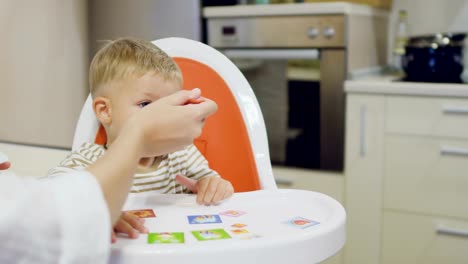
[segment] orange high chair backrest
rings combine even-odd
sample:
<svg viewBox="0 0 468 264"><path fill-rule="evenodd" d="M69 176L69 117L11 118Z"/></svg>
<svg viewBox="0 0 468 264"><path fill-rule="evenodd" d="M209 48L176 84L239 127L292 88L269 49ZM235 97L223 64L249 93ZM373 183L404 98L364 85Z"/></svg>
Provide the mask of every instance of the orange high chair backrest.
<svg viewBox="0 0 468 264"><path fill-rule="evenodd" d="M163 50L176 61L182 72L185 89L200 88L203 96L213 100L218 104L218 111L206 121L202 134L194 143L208 161L211 168L219 172L221 176L232 183L236 192L242 192L263 189L276 189L269 158L266 130L261 112L254 94L246 79L235 65L231 61L218 51L202 43L182 38L169 38L154 41L153 43ZM101 126L97 125L95 116L90 129L80 129L80 122L90 124L87 120L81 119L89 119L89 109L85 110L87 104L91 107L91 99L88 98L79 120L75 134L74 148L78 147L88 137L95 135L95 142L103 145L106 141L105 131Z"/></svg>

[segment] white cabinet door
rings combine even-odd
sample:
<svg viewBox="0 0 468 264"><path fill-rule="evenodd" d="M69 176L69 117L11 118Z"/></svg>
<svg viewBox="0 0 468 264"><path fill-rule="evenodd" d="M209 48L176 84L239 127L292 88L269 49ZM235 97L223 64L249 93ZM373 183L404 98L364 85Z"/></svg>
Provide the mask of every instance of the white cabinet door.
<svg viewBox="0 0 468 264"><path fill-rule="evenodd" d="M347 240L344 251L344 264L372 264L379 263L380 242L382 211L383 148L385 104L385 98L381 96L350 94L347 98L346 127L345 168L345 206L347 213Z"/></svg>
<svg viewBox="0 0 468 264"><path fill-rule="evenodd" d="M273 172L278 188L291 189L300 189L318 192L325 194L337 200L338 202L343 203L344 199L343 195L344 191L344 175L340 173L320 171L296 168L277 166L273 166Z"/></svg>
<svg viewBox="0 0 468 264"><path fill-rule="evenodd" d="M394 211L386 211L384 215L382 255L382 264L413 264L417 263L432 264L448 263L453 264L464 264L468 263L468 222L453 219L406 213L401 213Z"/></svg>
<svg viewBox="0 0 468 264"><path fill-rule="evenodd" d="M468 100L464 99L448 98L433 98L423 97L401 96L392 96L387 97L386 106L387 111L386 122L386 131L391 133L398 134L451 137L464 138L468 138Z"/></svg>
<svg viewBox="0 0 468 264"><path fill-rule="evenodd" d="M468 140L437 137L427 137L408 135L387 135L385 141L385 167L384 208L429 214L433 214L468 219Z"/></svg>

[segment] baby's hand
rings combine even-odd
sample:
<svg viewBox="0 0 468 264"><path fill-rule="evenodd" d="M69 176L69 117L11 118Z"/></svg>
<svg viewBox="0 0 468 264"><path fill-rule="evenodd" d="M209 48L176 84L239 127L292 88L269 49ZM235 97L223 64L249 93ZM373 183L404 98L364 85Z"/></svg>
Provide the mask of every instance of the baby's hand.
<svg viewBox="0 0 468 264"><path fill-rule="evenodd" d="M115 242L117 238L115 232L125 233L126 234L131 238L137 238L140 232L141 233L148 233L148 231L144 225L144 219L138 217L130 213L126 212L122 212L121 216L120 217L114 226L114 229L112 235L112 243L114 243Z"/></svg>
<svg viewBox="0 0 468 264"><path fill-rule="evenodd" d="M184 176L178 175L175 180L186 186L191 191L197 194L197 204L203 204L208 205L215 204L225 199L229 198L233 194L234 190L232 185L230 182L219 177L211 176L207 176L197 181Z"/></svg>

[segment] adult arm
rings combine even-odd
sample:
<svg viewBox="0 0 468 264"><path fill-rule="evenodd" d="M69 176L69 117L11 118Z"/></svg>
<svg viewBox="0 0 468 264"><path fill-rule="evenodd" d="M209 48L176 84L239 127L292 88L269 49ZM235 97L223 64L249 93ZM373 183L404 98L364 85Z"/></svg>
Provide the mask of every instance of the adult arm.
<svg viewBox="0 0 468 264"><path fill-rule="evenodd" d="M0 235L0 263L22 262L29 263L105 263L109 253L109 240L111 225L117 218L128 193L138 160L142 157L159 155L181 149L188 145L200 134L204 119L216 110L216 104L208 100L201 104L181 106L189 99L199 97L199 90L182 91L151 104L134 115L104 156L85 171L78 171L43 181L29 180L5 173L0 174Z"/></svg>
<svg viewBox="0 0 468 264"><path fill-rule="evenodd" d="M194 138L198 137L201 133L205 119L217 110L216 104L212 101L207 99L203 103L184 105L188 100L200 97L200 89L195 89L191 91L181 91L175 94L158 100L147 106L131 117L121 132L103 157L87 169L98 179L109 208L112 224L116 221L130 189L137 164L140 158L158 156L182 149L193 142Z"/></svg>

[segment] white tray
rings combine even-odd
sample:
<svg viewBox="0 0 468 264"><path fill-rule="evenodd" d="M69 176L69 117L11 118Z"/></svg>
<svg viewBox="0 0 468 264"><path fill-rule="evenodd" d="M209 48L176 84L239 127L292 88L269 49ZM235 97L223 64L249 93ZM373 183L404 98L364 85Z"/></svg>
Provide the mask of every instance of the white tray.
<svg viewBox="0 0 468 264"><path fill-rule="evenodd" d="M137 239L131 239L119 237L117 242L112 246L111 263L200 263L207 264L292 263L296 264L307 263L317 263L324 260L338 252L343 246L345 242L345 230L346 214L344 208L335 200L323 194L309 191L284 190L265 190L233 194L232 198L217 206L202 206L196 204L194 195L174 195L148 194L129 197L125 206L125 210L141 209L153 209L156 214L156 218L146 218L146 227L152 232L185 232L185 244L147 244L147 234L143 234ZM246 214L236 217L220 215L223 223L209 224L189 224L187 215L197 215L218 214L228 210L246 211ZM228 232L232 239L205 241L198 241L190 231L222 228ZM302 228L284 223L296 217L301 217L320 223L306 228ZM246 224L247 234L234 234L230 232L234 223L241 223Z"/></svg>

